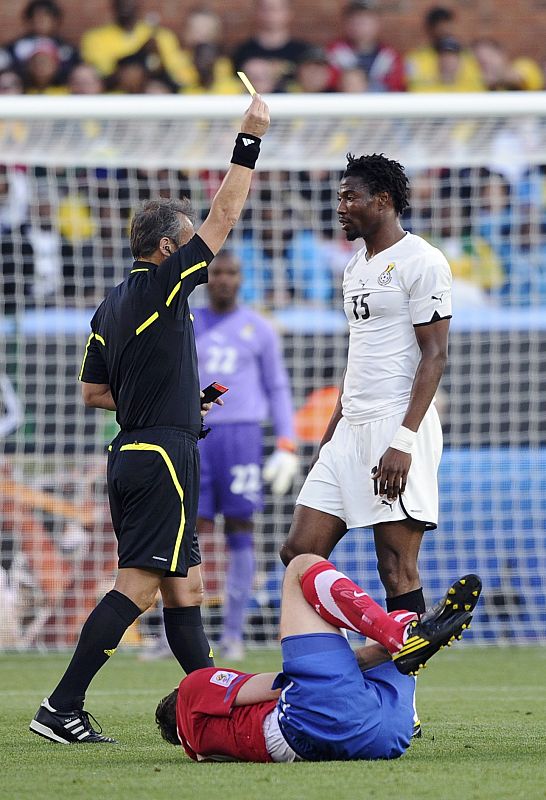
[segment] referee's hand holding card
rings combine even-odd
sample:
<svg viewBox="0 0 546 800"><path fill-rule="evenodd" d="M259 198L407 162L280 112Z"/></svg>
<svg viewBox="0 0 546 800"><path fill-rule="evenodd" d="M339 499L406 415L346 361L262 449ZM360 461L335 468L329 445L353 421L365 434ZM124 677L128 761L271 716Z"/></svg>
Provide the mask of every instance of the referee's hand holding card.
<svg viewBox="0 0 546 800"><path fill-rule="evenodd" d="M260 95L254 93L250 106L246 111L242 120L240 130L241 134L248 134L255 137L262 138L267 131L270 123L269 109L267 105ZM252 144L249 140L248 147Z"/></svg>

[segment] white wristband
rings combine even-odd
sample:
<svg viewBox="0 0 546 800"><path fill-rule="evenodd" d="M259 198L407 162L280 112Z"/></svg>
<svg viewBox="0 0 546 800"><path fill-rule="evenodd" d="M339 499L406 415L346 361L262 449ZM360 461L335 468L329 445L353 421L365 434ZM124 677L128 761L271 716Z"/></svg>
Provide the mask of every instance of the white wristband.
<svg viewBox="0 0 546 800"><path fill-rule="evenodd" d="M390 447L406 453L411 454L416 439L417 433L403 426L400 426L391 443Z"/></svg>

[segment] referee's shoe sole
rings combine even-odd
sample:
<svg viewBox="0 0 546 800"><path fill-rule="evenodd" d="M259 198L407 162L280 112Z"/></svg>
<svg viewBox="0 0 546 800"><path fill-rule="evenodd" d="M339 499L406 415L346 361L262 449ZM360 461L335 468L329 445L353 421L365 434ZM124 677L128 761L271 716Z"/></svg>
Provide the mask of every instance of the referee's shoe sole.
<svg viewBox="0 0 546 800"><path fill-rule="evenodd" d="M397 668L402 674L415 675L424 667L429 658L446 645L450 646L454 640L462 637L463 631L469 627L473 611L478 601L482 587L481 579L476 574L469 574L456 581L449 589L441 601L415 621L409 624L407 638L401 650L393 654L392 658Z"/></svg>

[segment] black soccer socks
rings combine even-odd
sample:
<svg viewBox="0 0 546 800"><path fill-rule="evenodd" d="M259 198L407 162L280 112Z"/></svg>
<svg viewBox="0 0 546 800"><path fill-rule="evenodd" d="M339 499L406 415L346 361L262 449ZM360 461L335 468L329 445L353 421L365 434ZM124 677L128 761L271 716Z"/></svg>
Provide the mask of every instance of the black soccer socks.
<svg viewBox="0 0 546 800"><path fill-rule="evenodd" d="M426 609L422 587L394 597L386 598L386 607L388 612L399 610L403 610L412 611L420 615L423 614Z"/></svg>
<svg viewBox="0 0 546 800"><path fill-rule="evenodd" d="M70 711L83 707L85 693L93 677L114 653L125 631L141 614L139 607L129 598L115 589L107 593L91 613L83 626L75 652L61 680L49 698L50 706L59 711Z"/></svg>
<svg viewBox="0 0 546 800"><path fill-rule="evenodd" d="M212 650L209 643L204 630L201 615L201 610L199 606L188 606L190 607L164 608L163 613L166 636L171 650L183 669L187 674L198 669L214 665Z"/></svg>

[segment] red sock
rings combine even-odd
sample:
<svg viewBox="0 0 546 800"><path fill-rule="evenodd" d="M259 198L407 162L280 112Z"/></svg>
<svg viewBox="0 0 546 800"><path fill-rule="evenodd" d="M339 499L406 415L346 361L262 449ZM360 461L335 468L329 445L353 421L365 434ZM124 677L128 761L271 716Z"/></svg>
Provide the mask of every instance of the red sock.
<svg viewBox="0 0 546 800"><path fill-rule="evenodd" d="M380 643L391 653L397 652L403 645L405 632L409 621L405 614L400 621L390 616L356 584L345 575L337 570L330 561L321 561L308 568L300 580L304 597L320 616L332 625L356 631ZM404 612L398 611L396 616L402 616Z"/></svg>

